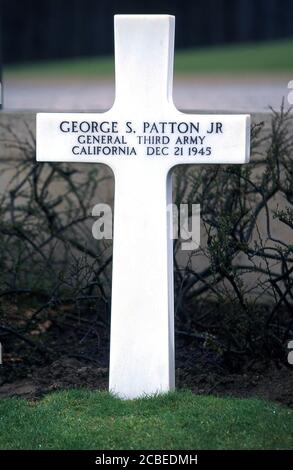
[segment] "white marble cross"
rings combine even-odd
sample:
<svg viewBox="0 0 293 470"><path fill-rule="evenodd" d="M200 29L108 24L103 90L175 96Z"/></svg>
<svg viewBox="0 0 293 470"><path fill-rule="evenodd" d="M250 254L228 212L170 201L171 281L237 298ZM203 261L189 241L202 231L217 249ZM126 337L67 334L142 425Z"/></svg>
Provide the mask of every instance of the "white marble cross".
<svg viewBox="0 0 293 470"><path fill-rule="evenodd" d="M42 113L37 115L37 161L87 162L107 164L114 172L115 184L112 302L110 364L110 390L123 398L133 398L168 391L174 388L174 318L173 295L173 248L166 208L172 199L171 169L178 164L240 164L249 161L250 116L246 115L202 115L181 113L174 106L172 98L173 59L175 18L167 15L117 15L115 19L115 56L116 96L114 106L106 113Z"/></svg>

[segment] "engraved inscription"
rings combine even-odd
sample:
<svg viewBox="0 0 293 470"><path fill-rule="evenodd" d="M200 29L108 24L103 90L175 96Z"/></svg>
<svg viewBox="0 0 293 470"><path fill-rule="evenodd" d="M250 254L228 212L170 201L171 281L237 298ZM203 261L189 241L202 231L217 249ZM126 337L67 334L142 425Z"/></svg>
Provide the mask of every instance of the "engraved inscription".
<svg viewBox="0 0 293 470"><path fill-rule="evenodd" d="M209 142L211 135L220 135L224 134L224 126L222 122L218 121L212 121L204 125L199 122L177 121L143 121L138 123L130 121L121 122L117 121L85 121L61 121L59 125L60 132L65 135L74 135L74 144L71 149L72 155L79 156L94 156L98 155L107 156L128 156L140 154L149 157L163 156L188 157L194 157L197 155L213 156L213 145Z"/></svg>

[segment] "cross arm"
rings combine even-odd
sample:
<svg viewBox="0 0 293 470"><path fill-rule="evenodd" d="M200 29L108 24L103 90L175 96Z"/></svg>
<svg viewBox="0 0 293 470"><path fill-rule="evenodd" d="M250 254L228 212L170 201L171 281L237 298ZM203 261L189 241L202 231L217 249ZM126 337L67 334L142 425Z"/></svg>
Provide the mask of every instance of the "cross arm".
<svg viewBox="0 0 293 470"><path fill-rule="evenodd" d="M61 162L96 163L101 163L106 164L111 167L111 161L114 161L113 153L118 147L125 148L123 135L124 131L121 127L121 122L109 112L103 113L38 113L36 120L37 141L36 152L36 160L42 162L50 162L57 161Z"/></svg>
<svg viewBox="0 0 293 470"><path fill-rule="evenodd" d="M170 134L170 155L169 168L179 164L243 164L248 162L250 157L250 115L244 114L186 114L175 110L173 121L176 122L174 134Z"/></svg>
<svg viewBox="0 0 293 470"><path fill-rule="evenodd" d="M125 115L117 115L111 110L103 114L61 113L42 113L37 115L37 161L57 161L101 163L109 165L113 170L126 162L151 163L161 167L167 171L174 166L180 164L239 164L248 162L249 158L250 136L250 115L183 114L170 105L169 110L139 118Z"/></svg>

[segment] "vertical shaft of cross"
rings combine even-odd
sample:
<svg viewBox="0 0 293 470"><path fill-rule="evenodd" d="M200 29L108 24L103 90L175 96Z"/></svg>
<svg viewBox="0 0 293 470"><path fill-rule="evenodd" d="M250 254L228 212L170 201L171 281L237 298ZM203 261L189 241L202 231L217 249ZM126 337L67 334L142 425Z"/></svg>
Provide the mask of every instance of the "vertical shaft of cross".
<svg viewBox="0 0 293 470"><path fill-rule="evenodd" d="M155 107L156 110L166 105L168 101L172 101L173 72L174 40L175 21L174 17L166 15L115 15L115 81L116 97L114 107L118 107L125 111L141 113L142 110L146 114Z"/></svg>
<svg viewBox="0 0 293 470"><path fill-rule="evenodd" d="M115 198L114 215L114 227L111 330L110 374L110 390L123 398L135 398L142 395L168 391L174 388L174 315L172 261L173 257L170 221L167 212L167 206L171 201L171 180L162 169L154 173L152 162L141 166L139 161L126 164L115 176L115 193L120 196ZM130 172L136 175L130 182Z"/></svg>
<svg viewBox="0 0 293 470"><path fill-rule="evenodd" d="M166 205L172 202L171 178L167 173L165 165L154 165L152 158L148 159L139 153L136 157L117 164L117 168L113 167L115 176L115 191L111 328L110 375L110 389L122 398L135 398L142 395L168 391L174 387L174 319L173 284L173 248ZM115 56L116 96L114 108L125 120L140 121L143 112L145 119L159 119L167 114L172 104L172 89L174 38L174 17L166 15L126 15L117 15L115 19ZM134 133L132 139L136 138Z"/></svg>

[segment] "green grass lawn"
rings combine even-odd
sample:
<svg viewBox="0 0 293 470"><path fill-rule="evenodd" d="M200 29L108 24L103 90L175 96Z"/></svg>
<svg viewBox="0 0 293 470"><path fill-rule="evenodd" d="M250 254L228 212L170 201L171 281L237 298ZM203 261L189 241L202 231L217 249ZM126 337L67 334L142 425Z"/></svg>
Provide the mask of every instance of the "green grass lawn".
<svg viewBox="0 0 293 470"><path fill-rule="evenodd" d="M289 73L293 71L293 40L288 40L253 44L235 45L228 46L177 51L175 55L175 73L187 75L190 74L236 73L234 74L249 73ZM106 57L102 58L88 58L40 63L23 65L11 65L6 68L6 76L12 76L29 77L33 76L48 77L85 77L108 76L114 73L114 61L112 57Z"/></svg>
<svg viewBox="0 0 293 470"><path fill-rule="evenodd" d="M127 449L272 449L293 449L293 410L271 403L256 399L217 398L210 396L197 396L188 391L172 393L167 395L130 401L122 401L104 392L92 392L85 390L73 390L50 394L38 402L30 402L23 399L3 399L0 403L0 449Z"/></svg>

